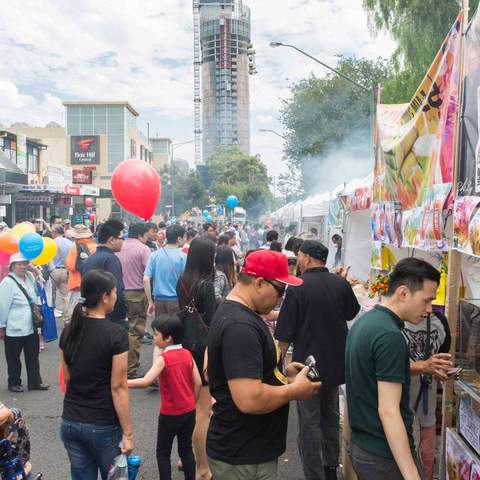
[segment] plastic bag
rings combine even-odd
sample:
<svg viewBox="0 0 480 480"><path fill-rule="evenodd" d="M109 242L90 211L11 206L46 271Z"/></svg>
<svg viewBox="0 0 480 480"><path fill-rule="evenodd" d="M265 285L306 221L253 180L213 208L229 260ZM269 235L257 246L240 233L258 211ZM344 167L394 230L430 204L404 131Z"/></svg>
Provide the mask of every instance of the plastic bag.
<svg viewBox="0 0 480 480"><path fill-rule="evenodd" d="M113 463L109 471L108 475L107 480L128 480L128 472L127 455L121 454L115 458Z"/></svg>

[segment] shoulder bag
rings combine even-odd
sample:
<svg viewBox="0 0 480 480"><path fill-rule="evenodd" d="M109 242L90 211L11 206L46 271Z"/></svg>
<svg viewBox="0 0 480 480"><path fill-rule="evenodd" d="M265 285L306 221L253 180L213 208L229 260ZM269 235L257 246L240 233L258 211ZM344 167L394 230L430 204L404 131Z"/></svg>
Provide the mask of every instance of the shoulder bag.
<svg viewBox="0 0 480 480"><path fill-rule="evenodd" d="M14 281L25 296L29 304L32 313L32 317L34 329L38 329L43 327L44 320L41 309L33 300L29 295L25 288L11 275L7 276Z"/></svg>

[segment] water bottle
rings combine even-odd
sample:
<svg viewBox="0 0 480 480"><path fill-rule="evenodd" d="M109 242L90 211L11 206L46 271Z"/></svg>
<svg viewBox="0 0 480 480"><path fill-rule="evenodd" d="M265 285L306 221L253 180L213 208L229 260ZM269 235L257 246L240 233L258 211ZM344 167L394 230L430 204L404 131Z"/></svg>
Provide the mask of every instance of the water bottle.
<svg viewBox="0 0 480 480"><path fill-rule="evenodd" d="M141 457L136 455L130 455L128 458L128 480L135 480L137 476L141 463Z"/></svg>

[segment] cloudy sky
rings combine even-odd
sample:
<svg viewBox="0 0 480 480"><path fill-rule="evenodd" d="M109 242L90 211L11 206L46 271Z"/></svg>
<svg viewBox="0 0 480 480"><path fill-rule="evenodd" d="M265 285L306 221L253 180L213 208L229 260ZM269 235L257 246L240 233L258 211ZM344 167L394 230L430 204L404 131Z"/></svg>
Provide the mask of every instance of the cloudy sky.
<svg viewBox="0 0 480 480"><path fill-rule="evenodd" d="M67 100L127 100L141 113L139 125L146 134L146 121L150 122L150 135L169 136L178 144L193 139L193 114L192 21L191 0L75 0L2 0L2 14L0 18L0 51L3 61L0 66L0 123L7 125L21 120L40 127L52 120L64 124L64 110L60 102ZM335 55L340 54L370 57L389 56L396 45L386 34L374 37L370 34L360 0L246 0L252 11L253 42L257 53L258 74L251 77L251 134L252 154L260 154L274 176L286 169L281 159L282 139L272 134L258 132L262 128L283 131L278 119L281 100L289 95L289 85L314 71L318 76L325 73L322 67L290 49L269 47L269 41L279 40L296 45L330 64L335 65ZM176 156L193 162L193 146L189 144L175 150Z"/></svg>

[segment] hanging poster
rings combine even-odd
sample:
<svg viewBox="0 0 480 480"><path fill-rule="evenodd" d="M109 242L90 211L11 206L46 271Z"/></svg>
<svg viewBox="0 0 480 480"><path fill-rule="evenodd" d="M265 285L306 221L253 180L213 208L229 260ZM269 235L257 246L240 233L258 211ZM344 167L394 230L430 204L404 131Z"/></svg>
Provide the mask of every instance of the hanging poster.
<svg viewBox="0 0 480 480"><path fill-rule="evenodd" d="M456 432L450 428L446 428L446 449L445 453L446 457L446 476L447 480L470 480L472 468L478 469L478 458L469 448Z"/></svg>
<svg viewBox="0 0 480 480"><path fill-rule="evenodd" d="M417 91L408 105L377 105L377 138L373 201L399 201L405 211L424 204L429 190L435 184L452 182L454 133L456 126L458 98L458 75L460 55L460 31L463 14L461 13L449 33Z"/></svg>
<svg viewBox="0 0 480 480"><path fill-rule="evenodd" d="M342 206L339 197L331 200L329 204L328 223L328 227L336 227L334 226L341 227L342 225Z"/></svg>
<svg viewBox="0 0 480 480"><path fill-rule="evenodd" d="M470 225L477 207L480 203L480 196L465 196L456 198L454 206L453 225L454 230L453 245L454 248L469 254L473 253L470 241ZM471 232L475 235L475 229Z"/></svg>
<svg viewBox="0 0 480 480"><path fill-rule="evenodd" d="M402 247L418 248L423 249L426 247L425 233L424 210L423 206L403 211L402 220L402 228L403 236Z"/></svg>
<svg viewBox="0 0 480 480"><path fill-rule="evenodd" d="M444 210L443 208L451 189L451 183L446 184L438 184L434 185L428 190L424 206L425 238L427 247L432 250L446 250L447 246L444 235Z"/></svg>
<svg viewBox="0 0 480 480"><path fill-rule="evenodd" d="M380 270L382 267L382 242L380 241L373 241L371 244L371 267L375 268Z"/></svg>
<svg viewBox="0 0 480 480"><path fill-rule="evenodd" d="M383 204L376 203L371 205L370 216L371 214L371 221L372 239L375 241L384 241L385 237L385 205Z"/></svg>
<svg viewBox="0 0 480 480"><path fill-rule="evenodd" d="M463 106L462 139L458 183L458 196L470 196L480 194L480 145L479 141L480 115L480 103L479 99L480 91L480 10L477 11L465 35L465 57L464 72L465 76L463 96Z"/></svg>

